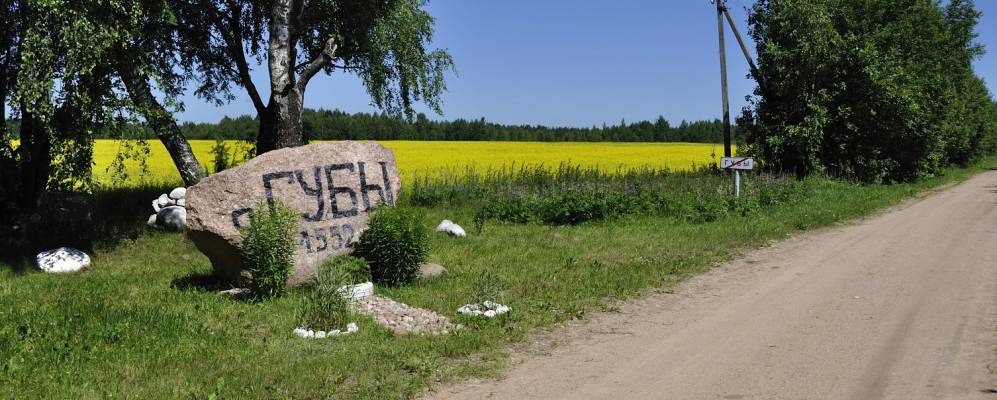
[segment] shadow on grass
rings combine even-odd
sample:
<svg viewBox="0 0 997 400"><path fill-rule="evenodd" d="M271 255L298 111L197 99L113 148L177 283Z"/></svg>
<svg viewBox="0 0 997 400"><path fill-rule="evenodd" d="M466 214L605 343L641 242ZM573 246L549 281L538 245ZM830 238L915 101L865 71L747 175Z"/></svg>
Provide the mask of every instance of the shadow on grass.
<svg viewBox="0 0 997 400"><path fill-rule="evenodd" d="M0 219L0 261L13 270L20 271L30 267L37 253L59 247L74 247L89 253L95 249L112 250L124 241L135 240L148 229L146 222L154 212L150 202L161 194L170 190L170 185L149 185L129 188L100 188L92 195L73 193L58 193L46 194L38 208L29 210L15 209Z"/></svg>
<svg viewBox="0 0 997 400"><path fill-rule="evenodd" d="M174 279L171 283L171 287L178 290L187 291L220 291L234 288L231 282L220 278L210 273L192 273L192 274Z"/></svg>
<svg viewBox="0 0 997 400"><path fill-rule="evenodd" d="M162 185L151 185L142 187L130 188L102 189L94 194L96 202L95 235L95 245L104 248L114 248L123 241L134 240L141 234L150 228L145 224L150 215L154 214L154 210L151 205L152 201L162 194L170 191L172 186Z"/></svg>
<svg viewBox="0 0 997 400"><path fill-rule="evenodd" d="M0 270L6 269L17 275L24 275L34 270L33 261L31 258L24 256L11 254L0 257Z"/></svg>

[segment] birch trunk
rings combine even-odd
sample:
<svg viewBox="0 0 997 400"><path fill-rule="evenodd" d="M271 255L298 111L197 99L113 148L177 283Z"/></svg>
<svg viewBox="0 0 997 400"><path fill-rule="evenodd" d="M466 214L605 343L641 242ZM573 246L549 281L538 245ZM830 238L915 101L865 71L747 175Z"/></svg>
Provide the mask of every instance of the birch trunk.
<svg viewBox="0 0 997 400"><path fill-rule="evenodd" d="M269 29L268 59L271 87L270 97L265 109L260 114L260 128L257 141L257 154L281 148L305 145L302 129L302 120L304 88L296 85L295 76L296 46L291 24L292 0L275 0L271 12L271 23Z"/></svg>
<svg viewBox="0 0 997 400"><path fill-rule="evenodd" d="M118 66L118 72L132 100L141 107L141 111L147 122L169 153L185 185L191 186L197 183L206 176L206 171L196 158L187 140L183 135L171 114L165 109L153 95L147 78L138 74L133 63L121 62Z"/></svg>

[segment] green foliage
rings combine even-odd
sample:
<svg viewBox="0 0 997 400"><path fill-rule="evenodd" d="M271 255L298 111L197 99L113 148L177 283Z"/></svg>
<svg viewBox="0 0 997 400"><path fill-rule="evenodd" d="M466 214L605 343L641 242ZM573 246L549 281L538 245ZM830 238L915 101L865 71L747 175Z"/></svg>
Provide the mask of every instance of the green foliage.
<svg viewBox="0 0 997 400"><path fill-rule="evenodd" d="M371 269L369 265L364 259L346 254L333 257L325 261L321 264L320 269L330 269L338 271L344 274L344 279L347 284L358 284L370 281L372 280Z"/></svg>
<svg viewBox="0 0 997 400"><path fill-rule="evenodd" d="M419 209L404 207L382 207L373 210L369 222L369 226L361 235L355 246L354 254L364 259L369 263L374 282L391 286L395 286L410 283L416 279L420 263L425 261L429 251L429 229L425 226L423 213Z"/></svg>
<svg viewBox="0 0 997 400"><path fill-rule="evenodd" d="M746 134L747 152L760 158L767 168L804 175L819 173L867 182L909 181L931 175L950 164L964 165L993 152L996 132L987 122L986 110L992 102L983 83L972 71L972 61L983 52L975 42L974 28L980 16L970 0L953 0L946 7L932 0L759 0L753 7L749 21L752 36L757 44L758 64L763 83L756 90L752 105L738 121Z"/></svg>
<svg viewBox="0 0 997 400"><path fill-rule="evenodd" d="M131 178L127 164L130 161L137 162L140 178L147 178L150 174L148 160L151 154L151 149L147 141L143 140L122 140L117 142L118 146L118 151L111 163L108 165L107 170L110 173L112 185L118 187L122 187Z"/></svg>
<svg viewBox="0 0 997 400"><path fill-rule="evenodd" d="M489 301L500 302L505 301L504 295L507 285L498 275L488 270L482 270L475 275L472 284L472 301L479 302Z"/></svg>
<svg viewBox="0 0 997 400"><path fill-rule="evenodd" d="M316 330L323 330L344 329L349 320L350 315L349 300L345 298L341 288L345 285L355 284L357 278L355 274L362 274L366 263L353 257L346 256L333 258L323 263L318 267L313 288L302 298L297 311L299 321Z"/></svg>
<svg viewBox="0 0 997 400"><path fill-rule="evenodd" d="M230 155L230 149L225 140L221 139L217 139L211 149L213 168L213 172L215 173L223 171L233 166L234 161Z"/></svg>
<svg viewBox="0 0 997 400"><path fill-rule="evenodd" d="M552 170L539 165L481 175L469 171L463 174L416 180L402 201L408 204L430 207L444 206L476 208L475 225L479 233L488 220L525 224L576 225L588 222L632 216L663 216L699 223L713 222L725 217L755 213L766 207L789 204L800 199L806 187L793 177L767 174L745 174L742 178L742 197L734 198L730 175L718 173L712 166L688 172L672 172L665 169L641 168L610 173L594 168L563 164Z"/></svg>
<svg viewBox="0 0 997 400"><path fill-rule="evenodd" d="M242 240L241 249L246 267L252 274L250 289L253 296L258 299L280 296L285 292L287 278L293 267L293 258L295 250L295 235L300 214L278 201L268 204L262 201L254 211L250 213L250 225L240 230Z"/></svg>

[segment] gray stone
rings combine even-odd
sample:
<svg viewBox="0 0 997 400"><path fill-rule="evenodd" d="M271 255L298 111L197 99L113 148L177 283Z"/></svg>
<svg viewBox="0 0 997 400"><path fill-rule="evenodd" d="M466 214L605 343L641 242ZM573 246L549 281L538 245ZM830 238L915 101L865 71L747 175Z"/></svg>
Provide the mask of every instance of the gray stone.
<svg viewBox="0 0 997 400"><path fill-rule="evenodd" d="M182 187L179 187L174 189L169 193L168 197L175 200L180 200L185 198L186 194L186 188Z"/></svg>
<svg viewBox="0 0 997 400"><path fill-rule="evenodd" d="M368 210L382 202L394 206L401 185L393 152L374 142L338 141L277 150L263 154L241 165L209 176L187 189L188 233L193 242L211 261L216 274L236 281L244 269L239 249L241 239L238 229L247 225L249 213L265 200L279 200L302 214L296 239L295 265L288 282L291 286L307 283L314 277L316 267L324 260L334 255L347 252L350 246L367 226Z"/></svg>
<svg viewBox="0 0 997 400"><path fill-rule="evenodd" d="M85 253L77 249L68 247L61 247L56 249L47 251L40 253L36 256L36 267L43 271L53 273L61 273L78 271L90 265L90 257Z"/></svg>
<svg viewBox="0 0 997 400"><path fill-rule="evenodd" d="M160 227L172 230L182 230L186 227L187 217L187 212L185 208L176 206L169 206L164 208L157 214L156 225Z"/></svg>
<svg viewBox="0 0 997 400"><path fill-rule="evenodd" d="M446 268L438 264L432 263L422 263L419 267L419 277L425 279L435 278L443 276L447 274Z"/></svg>

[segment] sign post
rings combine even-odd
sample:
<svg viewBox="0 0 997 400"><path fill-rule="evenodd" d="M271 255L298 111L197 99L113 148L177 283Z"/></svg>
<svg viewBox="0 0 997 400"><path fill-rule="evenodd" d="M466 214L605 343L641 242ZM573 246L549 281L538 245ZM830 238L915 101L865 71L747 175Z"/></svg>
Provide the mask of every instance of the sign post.
<svg viewBox="0 0 997 400"><path fill-rule="evenodd" d="M735 196L739 198L740 192L740 170L753 170L754 159L749 157L725 157L721 159L721 168L725 170L733 170L735 174Z"/></svg>

